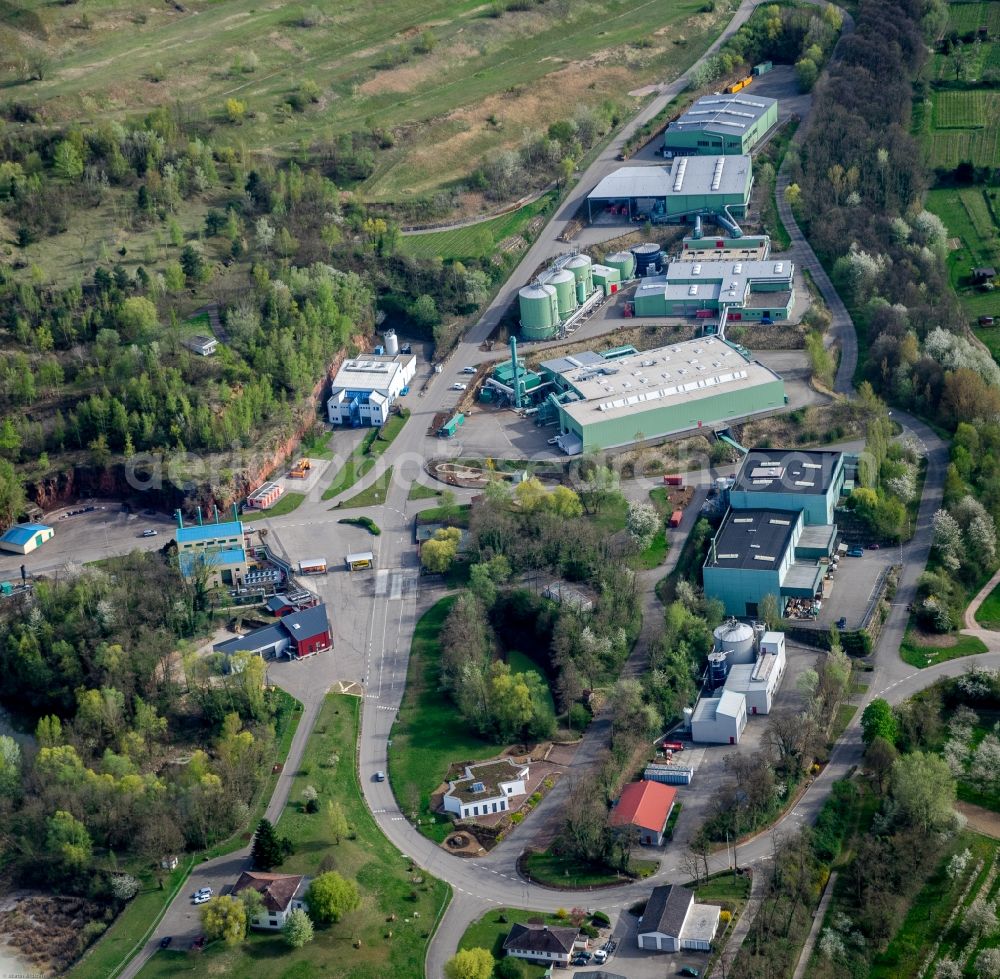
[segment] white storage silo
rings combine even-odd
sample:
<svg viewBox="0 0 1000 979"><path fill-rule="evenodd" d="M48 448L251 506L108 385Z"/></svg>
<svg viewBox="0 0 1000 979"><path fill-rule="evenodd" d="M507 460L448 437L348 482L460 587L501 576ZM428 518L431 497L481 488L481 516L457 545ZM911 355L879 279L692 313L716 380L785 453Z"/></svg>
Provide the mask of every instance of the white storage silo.
<svg viewBox="0 0 1000 979"><path fill-rule="evenodd" d="M399 347L397 338L394 330L388 330L383 334L385 352L387 355L396 356L399 352Z"/></svg>
<svg viewBox="0 0 1000 979"><path fill-rule="evenodd" d="M740 622L735 619L731 619L718 626L713 632L716 650L727 653L729 664L746 663L753 663L755 659L754 636L754 630L749 624Z"/></svg>

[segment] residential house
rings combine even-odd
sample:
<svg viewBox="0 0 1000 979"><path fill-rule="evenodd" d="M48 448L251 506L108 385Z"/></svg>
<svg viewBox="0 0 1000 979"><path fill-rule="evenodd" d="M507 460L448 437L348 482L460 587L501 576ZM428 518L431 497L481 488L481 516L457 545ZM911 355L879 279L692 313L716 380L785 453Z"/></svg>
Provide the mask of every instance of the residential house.
<svg viewBox="0 0 1000 979"><path fill-rule="evenodd" d="M218 346L218 340L213 337L208 337L201 335L193 335L182 341L189 350L202 356L210 356L215 353Z"/></svg>
<svg viewBox="0 0 1000 979"><path fill-rule="evenodd" d="M503 946L505 954L539 963L567 966L577 947L586 948L586 939L580 940L578 929L571 927L555 927L514 924Z"/></svg>
<svg viewBox="0 0 1000 979"><path fill-rule="evenodd" d="M238 896L243 890L252 889L259 892L264 902L261 911L250 920L250 926L261 929L278 930L283 927L290 912L296 909L307 909L304 896L308 887L309 879L301 875L257 872L243 872L232 890L233 896Z"/></svg>
<svg viewBox="0 0 1000 979"><path fill-rule="evenodd" d="M517 804L511 804L516 797L525 795L529 770L529 765L515 763L511 758L502 760L466 766L464 778L451 781L442 801L443 809L464 819L504 812L517 808Z"/></svg>
<svg viewBox="0 0 1000 979"><path fill-rule="evenodd" d="M672 786L656 781L644 780L627 784L610 816L610 825L619 828L634 828L638 835L639 843L660 847L664 842L667 823L675 804L676 790Z"/></svg>

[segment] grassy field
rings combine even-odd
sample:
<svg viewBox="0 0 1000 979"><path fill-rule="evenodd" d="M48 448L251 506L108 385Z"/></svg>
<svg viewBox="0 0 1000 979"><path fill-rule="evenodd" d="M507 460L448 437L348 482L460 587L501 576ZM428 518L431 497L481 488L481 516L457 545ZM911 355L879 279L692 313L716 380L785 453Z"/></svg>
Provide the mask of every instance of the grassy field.
<svg viewBox="0 0 1000 979"><path fill-rule="evenodd" d="M951 250L948 255L949 278L971 321L983 315L1000 316L1000 291L985 292L972 285L971 270L974 266L1000 265L1000 226L994 217L1000 202L996 197L1000 189L993 185L931 190L927 195L927 207L942 219L951 237L957 240L958 247ZM981 337L989 347L999 339L987 328Z"/></svg>
<svg viewBox="0 0 1000 979"><path fill-rule="evenodd" d="M421 822L420 830L433 839L443 839L452 822L446 818L432 813L429 807L430 795L443 780L451 763L489 758L499 753L501 746L487 741L470 731L439 688L440 629L454 601L454 597L446 597L430 608L417 623L411 647L406 688L392 733L388 757L388 775L403 812L417 811Z"/></svg>
<svg viewBox="0 0 1000 979"><path fill-rule="evenodd" d="M976 637L955 634L942 636L921 636L912 629L907 631L900 648L900 654L903 660L910 665L921 668L952 659L981 654L987 651L985 644Z"/></svg>
<svg viewBox="0 0 1000 979"><path fill-rule="evenodd" d="M370 486L360 491L353 496L337 504L335 508L355 508L379 505L384 503L392 480L393 468L390 466L381 474L376 479Z"/></svg>
<svg viewBox="0 0 1000 979"><path fill-rule="evenodd" d="M975 615L976 622L985 628L992 629L1000 629L1000 585L993 589L980 606Z"/></svg>
<svg viewBox="0 0 1000 979"><path fill-rule="evenodd" d="M520 244L534 219L548 210L554 200L554 191L515 211L483 222L452 230L405 236L400 239L400 252L413 257L451 259L459 260L493 255L499 247L503 250L506 242L512 245Z"/></svg>
<svg viewBox="0 0 1000 979"><path fill-rule="evenodd" d="M577 889L622 882L622 876L604 866L587 864L577 859L546 851L528 854L524 859L525 867L533 879L544 885L558 888ZM633 859L629 865L630 873L639 878L644 878L654 874L660 864L657 860Z"/></svg>
<svg viewBox="0 0 1000 979"><path fill-rule="evenodd" d="M207 949L201 957L179 952L158 952L140 974L145 979L195 973L202 975L253 976L257 979L307 979L332 975L364 979L375 976L421 976L427 941L449 892L448 886L417 869L409 870L407 861L382 834L362 800L354 760L361 700L343 695L328 696L309 742L287 806L279 821L277 830L293 840L296 852L278 869L282 872L317 874L326 860L341 874L356 881L362 898L361 906L336 925L317 930L314 942L294 951L286 946L281 935L254 934L240 947L231 949L217 944ZM340 800L351 827L353 836L335 844L330 838L322 809L328 799ZM322 812L308 815L300 805L301 793L308 784L318 790ZM386 940L388 915L395 914L391 941Z"/></svg>
<svg viewBox="0 0 1000 979"><path fill-rule="evenodd" d="M474 0L419 0L411 4L381 4L375 17L369 3L347 0L332 7L261 5L252 0L204 0L154 7L124 0L96 0L85 9L28 0L7 12L0 33L6 71L1 79L11 99L45 106L47 124L104 120L179 102L208 121L225 125L223 105L230 96L247 102L247 118L241 126L228 126L231 145L273 152L356 130L396 131L364 188L368 197L379 200L425 193L446 186L487 154L519 143L526 127L545 129L550 122L571 115L575 105L627 100L629 89L675 77L704 50L730 15L733 4L719 1L709 13L701 0L589 0L580 3L548 2L520 10L505 10ZM50 61L44 80L27 84L21 63L43 50ZM316 85L304 99L296 97L304 80Z"/></svg>
<svg viewBox="0 0 1000 979"><path fill-rule="evenodd" d="M244 512L241 516L242 522L251 522L271 517L283 516L295 511L305 499L305 494L290 492L283 495L271 509L262 511L254 510Z"/></svg>
<svg viewBox="0 0 1000 979"><path fill-rule="evenodd" d="M664 528L657 533L648 547L637 555L636 564L640 569L650 570L659 566L664 562L669 548Z"/></svg>

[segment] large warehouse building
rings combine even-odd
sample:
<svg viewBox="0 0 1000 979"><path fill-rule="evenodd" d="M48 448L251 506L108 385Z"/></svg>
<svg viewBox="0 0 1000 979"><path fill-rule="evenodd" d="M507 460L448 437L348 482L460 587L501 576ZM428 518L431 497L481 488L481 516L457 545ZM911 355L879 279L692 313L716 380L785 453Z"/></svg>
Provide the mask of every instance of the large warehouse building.
<svg viewBox="0 0 1000 979"><path fill-rule="evenodd" d="M368 425L381 426L387 421L392 406L415 375L416 357L411 354L367 355L362 358L346 360L340 368L333 381L331 393L327 403L329 421L333 424L349 425L353 427Z"/></svg>
<svg viewBox="0 0 1000 979"><path fill-rule="evenodd" d="M723 422L731 423L780 408L786 403L783 380L770 369L744 355L723 340L709 337L678 343L609 360L591 351L542 363L540 370L553 387L546 406L558 414L561 433L557 445L568 454L596 451L679 434Z"/></svg>
<svg viewBox="0 0 1000 979"><path fill-rule="evenodd" d="M679 157L667 165L635 166L622 167L603 179L588 196L588 217L593 220L596 214L612 210L627 215L628 219L648 219L656 223L680 223L697 214L712 214L726 222L729 217L746 215L753 184L752 162L748 155L729 156L701 156Z"/></svg>
<svg viewBox="0 0 1000 979"><path fill-rule="evenodd" d="M778 104L776 100L740 92L735 94L722 93L704 96L698 100L676 120L670 123L664 133L664 151L667 156L749 154L769 130L777 124Z"/></svg>
<svg viewBox="0 0 1000 979"><path fill-rule="evenodd" d="M725 308L728 321L776 321L789 319L794 302L793 263L786 260L723 262L718 261L670 262L663 275L650 276L640 281L634 299L636 316L718 316Z"/></svg>

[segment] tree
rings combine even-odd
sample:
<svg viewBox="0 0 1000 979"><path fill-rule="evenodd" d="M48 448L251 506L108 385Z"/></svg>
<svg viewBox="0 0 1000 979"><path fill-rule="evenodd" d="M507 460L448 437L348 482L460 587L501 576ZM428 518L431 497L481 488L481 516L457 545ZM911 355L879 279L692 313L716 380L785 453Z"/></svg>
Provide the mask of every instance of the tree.
<svg viewBox="0 0 1000 979"><path fill-rule="evenodd" d="M965 931L971 936L990 935L997 929L996 905L988 901L981 896L975 899L966 910L962 924Z"/></svg>
<svg viewBox="0 0 1000 979"><path fill-rule="evenodd" d="M803 58L795 64L796 73L800 88L804 92L808 92L812 90L818 77L819 71L817 64L810 58Z"/></svg>
<svg viewBox="0 0 1000 979"><path fill-rule="evenodd" d="M314 934L313 923L306 911L300 908L295 908L287 915L283 931L285 941L291 948L300 948L309 942L313 940Z"/></svg>
<svg viewBox="0 0 1000 979"><path fill-rule="evenodd" d="M286 837L279 838L271 822L265 818L260 821L255 833L251 853L254 869L268 871L278 865L292 853L292 842Z"/></svg>
<svg viewBox="0 0 1000 979"><path fill-rule="evenodd" d="M515 957L507 955L497 963L494 970L494 976L498 979L524 979L524 968L520 960Z"/></svg>
<svg viewBox="0 0 1000 979"><path fill-rule="evenodd" d="M883 791L885 781L890 775L898 754L893 744L881 735L876 734L868 746L865 755L866 767L875 779L877 784L879 793Z"/></svg>
<svg viewBox="0 0 1000 979"><path fill-rule="evenodd" d="M327 804L327 819L328 829L334 842L339 845L343 838L347 836L350 831L350 827L342 806L338 800L329 800Z"/></svg>
<svg viewBox="0 0 1000 979"><path fill-rule="evenodd" d="M881 737L890 744L894 744L898 736L898 725L890 705L883 698L876 698L869 703L862 714L861 723L864 743L870 746L876 737Z"/></svg>
<svg viewBox="0 0 1000 979"><path fill-rule="evenodd" d="M263 895L259 891L252 887L248 887L239 892L239 897L245 906L248 925L256 918L263 914L265 910Z"/></svg>
<svg viewBox="0 0 1000 979"><path fill-rule="evenodd" d="M792 208L796 207L801 199L802 194L801 189L797 183L791 183L785 188L784 195L784 199Z"/></svg>
<svg viewBox="0 0 1000 979"><path fill-rule="evenodd" d="M18 794L21 786L21 752L20 745L14 739L7 735L0 735L0 796L9 799Z"/></svg>
<svg viewBox="0 0 1000 979"><path fill-rule="evenodd" d="M651 544L654 537L661 527L662 519L654 506L644 502L630 502L628 509L626 527L633 541L640 550L644 550Z"/></svg>
<svg viewBox="0 0 1000 979"><path fill-rule="evenodd" d="M765 624L769 630L775 630L779 626L781 619L781 610L778 598L773 594L768 593L763 596L758 608L758 616Z"/></svg>
<svg viewBox="0 0 1000 979"><path fill-rule="evenodd" d="M255 225L255 236L258 246L267 254L272 246L275 236L275 228L266 216L261 216L257 221Z"/></svg>
<svg viewBox="0 0 1000 979"><path fill-rule="evenodd" d="M989 948L980 953L976 961L976 968L981 979L1000 979L1000 948Z"/></svg>
<svg viewBox="0 0 1000 979"><path fill-rule="evenodd" d="M199 247L194 243L189 243L183 249L180 258L181 267L188 282L195 284L204 280L207 271L205 262Z"/></svg>
<svg viewBox="0 0 1000 979"><path fill-rule="evenodd" d="M47 821L46 847L51 854L68 869L80 870L89 862L92 852L92 841L86 827L70 813L62 810L57 810Z"/></svg>
<svg viewBox="0 0 1000 979"><path fill-rule="evenodd" d="M347 913L357 908L360 902L358 891L355 884L334 871L319 874L312 882L307 891L305 899L311 917L318 923L336 923Z"/></svg>
<svg viewBox="0 0 1000 979"><path fill-rule="evenodd" d="M492 976L495 963L492 953L485 948L478 947L459 951L454 957L445 964L444 970L446 979L488 979Z"/></svg>
<svg viewBox="0 0 1000 979"><path fill-rule="evenodd" d="M117 319L117 325L122 338L127 341L133 341L142 340L158 326L158 315L155 305L148 299L144 297L129 297L123 301L118 310Z"/></svg>
<svg viewBox="0 0 1000 979"><path fill-rule="evenodd" d="M426 541L422 544L420 554L422 566L430 573L445 573L450 567L457 554L459 544L461 540L461 531L457 528L440 528L432 539Z"/></svg>
<svg viewBox="0 0 1000 979"><path fill-rule="evenodd" d="M226 100L225 107L226 115L229 122L233 124L241 124L246 114L247 107L246 103L231 97Z"/></svg>
<svg viewBox="0 0 1000 979"><path fill-rule="evenodd" d="M0 525L6 527L12 524L23 511L26 503L26 496L21 478L12 463L6 459L0 457ZM3 453L3 448L0 444L0 453Z"/></svg>
<svg viewBox="0 0 1000 979"><path fill-rule="evenodd" d="M226 945L237 946L245 939L247 931L247 909L243 901L230 895L215 896L201 908L202 929L209 940L223 940Z"/></svg>
<svg viewBox="0 0 1000 979"><path fill-rule="evenodd" d="M901 821L925 832L946 828L953 822L953 806L956 795L956 784L946 762L939 756L917 751L899 758L893 766L890 783L891 792Z"/></svg>
<svg viewBox="0 0 1000 979"><path fill-rule="evenodd" d="M74 181L82 177L84 170L84 163L79 151L72 142L65 140L57 145L53 158L53 169L55 174L63 180Z"/></svg>

